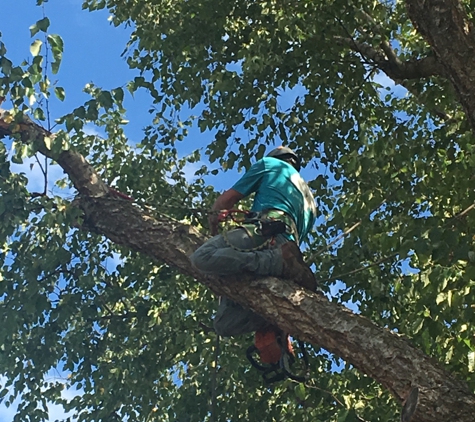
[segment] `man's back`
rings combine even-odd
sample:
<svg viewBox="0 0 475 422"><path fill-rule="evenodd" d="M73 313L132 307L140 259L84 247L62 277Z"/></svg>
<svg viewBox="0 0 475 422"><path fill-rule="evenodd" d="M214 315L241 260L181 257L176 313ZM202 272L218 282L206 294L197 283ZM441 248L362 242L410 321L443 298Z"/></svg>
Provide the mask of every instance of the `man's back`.
<svg viewBox="0 0 475 422"><path fill-rule="evenodd" d="M308 187L296 169L290 164L282 160L271 157L265 157L255 163L237 183L232 188L239 192L244 196L248 196L255 191L255 196L252 211L259 211L271 209L277 209L283 211L292 217L296 223L299 234L299 238L303 239L311 229L316 215L316 210L313 197Z"/></svg>

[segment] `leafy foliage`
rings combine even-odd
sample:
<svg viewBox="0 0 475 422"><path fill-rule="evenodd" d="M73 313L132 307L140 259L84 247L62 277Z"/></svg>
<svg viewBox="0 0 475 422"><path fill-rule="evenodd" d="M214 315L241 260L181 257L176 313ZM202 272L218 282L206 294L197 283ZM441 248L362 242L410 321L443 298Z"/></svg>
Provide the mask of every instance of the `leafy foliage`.
<svg viewBox="0 0 475 422"><path fill-rule="evenodd" d="M46 147L57 154L71 146L86 156L106 182L153 211L205 227L203 212L216 195L206 183L210 172L205 164L191 184L184 175L185 166L203 159L198 151L180 160L177 151L193 124L215 136L206 149L206 158L226 168L245 167L264 154L267 145L283 142L299 152L311 170L312 186L321 215L306 252L325 290L334 292L333 300L357 304L359 312L381 325L398 331L473 386L474 352L475 259L472 205L473 138L448 82L438 76L405 80L405 88L387 89L377 82L383 76L376 60L370 61L361 46L377 49L386 42L401 61L431 57L431 50L413 28L401 2L347 0L282 2L278 1L202 1L85 0L84 9L110 9L114 25L132 24L135 29L126 52L129 66L139 75L125 87L106 90L91 84L84 89L91 99L57 120L56 135ZM26 175L11 172L10 161L18 163L36 155L39 146L27 143L19 131L13 142L14 155L9 157L5 143L0 147L1 283L2 316L0 361L5 384L0 394L7 405L23 393L16 420L46 421L47 401L61 403L81 421L150 421L259 420L326 421L396 421L395 402L376 383L323 350L310 348L312 380L306 386L289 381L267 388L242 356L249 338L218 341L208 327L215 301L205 289L164 264L152 262L99 236L76 229L78 216L67 189L55 196L35 196L28 192ZM30 27L32 38L44 32L46 41L35 38L31 46L32 59L18 66L7 58L7 48L0 42L0 96L8 96L13 105L9 118L13 126L24 114L46 123L48 101L65 99L64 89L51 83L49 75L58 73L64 48L61 37L48 33L49 21L46 17ZM124 136L126 93L144 89L152 96L151 119L141 141L134 145ZM54 367L65 375L65 380L51 380L48 375ZM75 398L66 401L63 388L78 390ZM88 135L90 124L99 129L104 136ZM62 179L56 185L65 190L70 182ZM44 49L54 57L48 68ZM182 117L192 109L197 119ZM340 234L358 222L347 236Z"/></svg>

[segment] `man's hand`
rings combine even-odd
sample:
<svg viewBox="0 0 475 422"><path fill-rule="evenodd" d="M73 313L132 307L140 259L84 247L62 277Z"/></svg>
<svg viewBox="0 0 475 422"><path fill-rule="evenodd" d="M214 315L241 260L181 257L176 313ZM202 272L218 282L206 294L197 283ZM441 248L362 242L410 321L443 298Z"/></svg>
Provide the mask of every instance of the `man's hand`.
<svg viewBox="0 0 475 422"><path fill-rule="evenodd" d="M218 229L219 223L218 216L219 212L217 211L212 211L208 216L208 220L210 232L212 236L214 236L218 234Z"/></svg>
<svg viewBox="0 0 475 422"><path fill-rule="evenodd" d="M212 236L218 234L218 227L219 223L218 218L219 211L227 210L232 208L238 201L244 197L241 193L233 189L229 189L219 196L216 200L212 207L212 212L208 216L208 220L210 231Z"/></svg>

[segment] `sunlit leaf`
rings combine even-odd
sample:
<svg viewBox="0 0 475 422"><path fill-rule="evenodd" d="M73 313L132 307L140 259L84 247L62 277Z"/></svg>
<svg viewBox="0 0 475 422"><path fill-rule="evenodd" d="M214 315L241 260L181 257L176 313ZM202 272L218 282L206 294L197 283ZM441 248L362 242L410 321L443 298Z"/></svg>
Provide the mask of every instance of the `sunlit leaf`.
<svg viewBox="0 0 475 422"><path fill-rule="evenodd" d="M43 44L42 41L41 41L37 39L31 44L30 48L30 52L34 57L38 56L41 50L42 44Z"/></svg>
<svg viewBox="0 0 475 422"><path fill-rule="evenodd" d="M54 91L56 96L60 101L64 101L65 97L65 92L64 88L60 87L55 87Z"/></svg>

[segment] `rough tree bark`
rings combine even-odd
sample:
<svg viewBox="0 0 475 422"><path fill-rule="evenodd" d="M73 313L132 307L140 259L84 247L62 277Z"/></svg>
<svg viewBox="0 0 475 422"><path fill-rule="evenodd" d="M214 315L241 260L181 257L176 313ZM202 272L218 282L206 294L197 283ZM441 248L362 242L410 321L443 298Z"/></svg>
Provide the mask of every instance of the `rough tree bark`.
<svg viewBox="0 0 475 422"><path fill-rule="evenodd" d="M192 227L167 218L154 218L131 202L109 195L109 190L94 170L81 155L72 151L64 151L54 158L69 176L80 194L75 200L76 205L83 210L85 227L106 237L112 241L162 261L209 287L216 295L224 295L252 309L301 340L321 346L344 359L391 391L396 398L403 402L413 385L420 388L420 402L413 421L428 422L447 421L472 422L475 411L475 397L464 382L458 380L402 337L376 325L369 320L316 294L303 290L292 283L271 277L256 279L241 276L239 280L205 276L196 271L191 265L188 256L206 239ZM41 144L44 136L52 136L32 121L26 120L22 124L15 124L15 131ZM0 137L14 135L0 110ZM51 157L50 151L42 146L41 151Z"/></svg>
<svg viewBox="0 0 475 422"><path fill-rule="evenodd" d="M406 0L406 5L409 16L417 30L427 41L439 62L445 69L444 75L448 77L454 88L460 103L463 107L472 130L475 130L475 41L474 26L468 17L465 9L459 0Z"/></svg>

